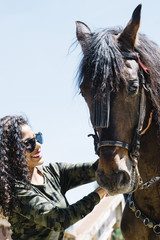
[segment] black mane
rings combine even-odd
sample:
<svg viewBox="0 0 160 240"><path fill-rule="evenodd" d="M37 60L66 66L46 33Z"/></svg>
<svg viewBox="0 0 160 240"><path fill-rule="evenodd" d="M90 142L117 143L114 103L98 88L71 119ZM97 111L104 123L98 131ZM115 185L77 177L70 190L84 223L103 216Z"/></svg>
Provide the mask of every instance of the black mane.
<svg viewBox="0 0 160 240"><path fill-rule="evenodd" d="M120 29L115 29L111 30L109 29L105 29L97 33L93 33L92 37L89 42L89 46L86 50L85 54L81 62L79 73L79 86L83 81L84 76L87 76L85 80L87 81L91 81L91 88L96 88L97 94L102 95L105 93L106 88L110 87L112 89L117 89L120 82L120 79L125 81L124 73L122 70L124 67L124 60L120 51L118 47L113 39L112 35L117 35L120 31Z"/></svg>
<svg viewBox="0 0 160 240"><path fill-rule="evenodd" d="M105 29L98 32L92 33L92 36L88 40L87 46L78 71L78 82L79 88L82 83L83 87L90 86L92 92L96 93L99 98L105 99L108 89L115 91L119 90L120 82L126 85L124 69L124 59L121 53L118 45L114 39L113 35L117 35L123 30L120 28L116 28L114 29ZM139 53L140 59L149 70L149 76L145 75L146 78L151 90L150 97L152 102L153 108L155 111L158 124L160 127L160 99L159 95L160 87L160 50L158 46L147 38L144 34L138 34L138 42L134 50Z"/></svg>

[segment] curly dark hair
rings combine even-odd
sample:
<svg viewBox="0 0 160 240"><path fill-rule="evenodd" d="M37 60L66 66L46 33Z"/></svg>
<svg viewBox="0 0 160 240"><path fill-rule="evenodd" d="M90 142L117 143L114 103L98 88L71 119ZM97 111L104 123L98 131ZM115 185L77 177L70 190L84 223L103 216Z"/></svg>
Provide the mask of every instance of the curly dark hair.
<svg viewBox="0 0 160 240"><path fill-rule="evenodd" d="M7 116L0 119L0 201L1 211L4 216L10 216L13 208L14 210L18 203L17 198L17 194L15 185L18 180L22 181L28 189L30 186L30 175L27 163L27 157L24 148L22 140L21 126L27 124L28 126L28 122L21 116Z"/></svg>

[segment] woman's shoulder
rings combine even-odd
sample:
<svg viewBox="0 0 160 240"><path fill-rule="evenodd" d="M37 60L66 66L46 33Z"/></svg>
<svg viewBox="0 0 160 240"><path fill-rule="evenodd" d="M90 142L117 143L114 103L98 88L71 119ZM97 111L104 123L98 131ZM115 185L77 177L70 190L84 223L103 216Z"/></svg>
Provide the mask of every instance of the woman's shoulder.
<svg viewBox="0 0 160 240"><path fill-rule="evenodd" d="M45 175L49 176L48 177L50 176L59 177L61 173L61 164L56 162L52 163L49 163L45 165L39 166L36 168L40 169L38 170L42 172L42 174L45 173Z"/></svg>
<svg viewBox="0 0 160 240"><path fill-rule="evenodd" d="M50 171L54 171L58 173L59 171L59 167L58 163L50 163L40 166L37 167L38 169L46 172Z"/></svg>
<svg viewBox="0 0 160 240"><path fill-rule="evenodd" d="M73 165L68 163L62 162L55 162L53 163L49 163L46 165L39 166L38 169L46 172L50 172L50 171L55 173L59 175L60 171L67 167L68 166Z"/></svg>

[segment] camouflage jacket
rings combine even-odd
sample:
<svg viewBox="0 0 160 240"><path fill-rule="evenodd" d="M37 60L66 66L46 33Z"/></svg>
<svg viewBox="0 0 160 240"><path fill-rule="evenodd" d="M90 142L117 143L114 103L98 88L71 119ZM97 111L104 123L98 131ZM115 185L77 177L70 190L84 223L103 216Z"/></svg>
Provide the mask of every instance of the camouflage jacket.
<svg viewBox="0 0 160 240"><path fill-rule="evenodd" d="M97 162L94 163L73 164L63 163L58 163L50 164L46 166L37 167L45 177L45 184L41 185L32 185L30 190L26 190L22 182L17 182L18 197L19 207L13 211L13 215L9 219L13 233L12 236L13 240L54 240L63 239L64 230L79 220L92 211L94 207L100 200L98 193L93 192L88 195L82 199L71 205L69 205L67 200L65 196L66 191L75 187L95 180L95 171L97 167Z"/></svg>

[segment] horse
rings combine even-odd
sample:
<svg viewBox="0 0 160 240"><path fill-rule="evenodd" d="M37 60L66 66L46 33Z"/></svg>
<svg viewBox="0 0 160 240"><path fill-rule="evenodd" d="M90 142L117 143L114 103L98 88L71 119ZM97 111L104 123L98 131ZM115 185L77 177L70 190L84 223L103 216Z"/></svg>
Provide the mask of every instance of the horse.
<svg viewBox="0 0 160 240"><path fill-rule="evenodd" d="M125 240L155 240L160 239L160 137L160 50L157 44L151 41L143 34L139 32L141 13L141 3L135 9L129 22L124 28L118 27L103 29L93 32L90 29L84 22L76 21L76 35L82 50L82 58L78 70L78 84L80 91L88 106L91 121L95 134L91 134L94 138L95 151L99 156L99 162L96 176L98 184L104 188L110 195L125 194L128 196L121 220L121 230Z"/></svg>

